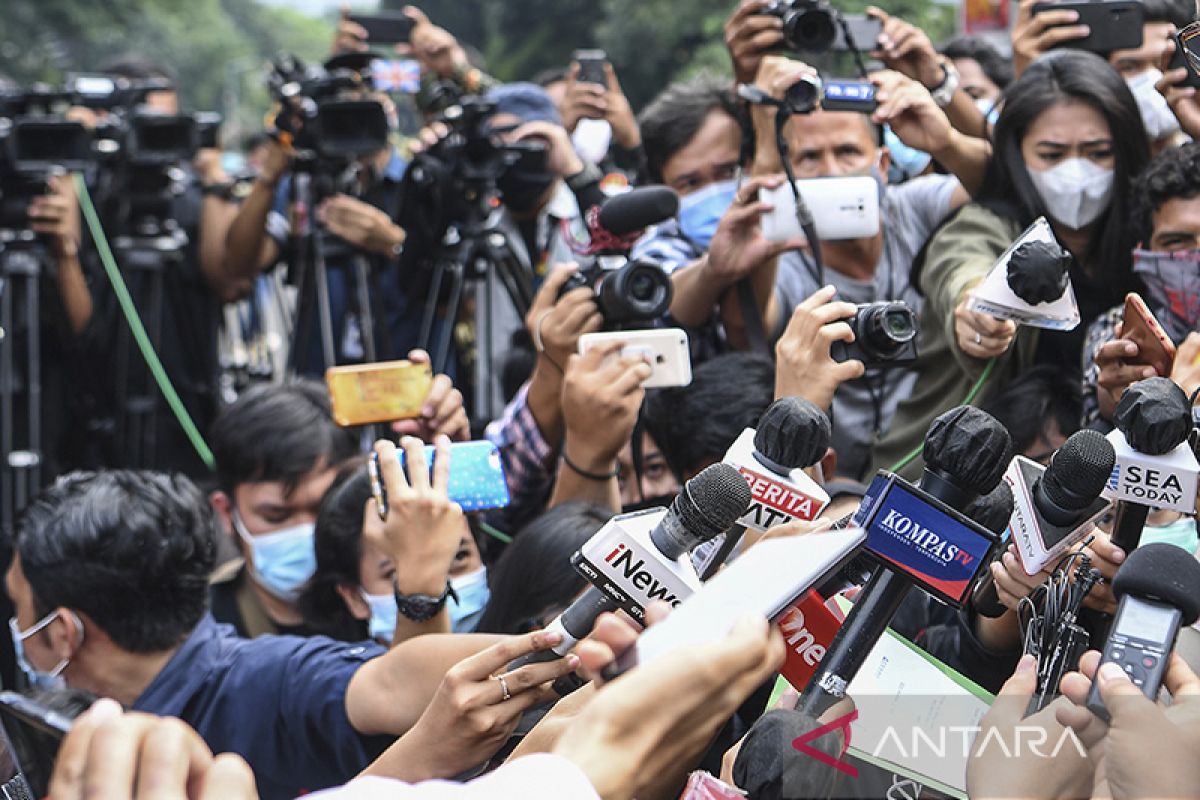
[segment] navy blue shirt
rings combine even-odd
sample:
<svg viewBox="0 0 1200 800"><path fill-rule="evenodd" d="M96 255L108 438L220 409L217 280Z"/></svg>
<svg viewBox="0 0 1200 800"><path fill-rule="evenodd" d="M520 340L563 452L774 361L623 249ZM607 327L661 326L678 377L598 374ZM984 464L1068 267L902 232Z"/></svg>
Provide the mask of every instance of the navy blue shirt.
<svg viewBox="0 0 1200 800"><path fill-rule="evenodd" d="M342 785L362 770L392 741L391 737L363 737L352 726L345 710L345 692L353 674L367 661L387 651L373 642L345 643L322 637L265 636L250 640L239 638L230 625L220 625L207 614L134 704L133 710L178 717L193 727L215 753L234 752L244 757L253 769L262 800L291 799L302 793Z"/></svg>

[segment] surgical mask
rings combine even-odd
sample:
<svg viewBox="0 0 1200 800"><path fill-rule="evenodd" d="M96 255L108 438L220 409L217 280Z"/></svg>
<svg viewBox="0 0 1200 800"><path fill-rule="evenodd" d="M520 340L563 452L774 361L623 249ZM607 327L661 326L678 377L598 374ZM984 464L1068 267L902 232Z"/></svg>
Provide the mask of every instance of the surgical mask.
<svg viewBox="0 0 1200 800"><path fill-rule="evenodd" d="M1160 140L1172 135L1180 130L1179 123L1163 95L1154 86L1163 76L1162 72L1155 68L1151 68L1125 80L1136 102L1148 136L1152 140Z"/></svg>
<svg viewBox="0 0 1200 800"><path fill-rule="evenodd" d="M1143 530L1139 546L1157 542L1175 545L1190 553L1194 553L1200 543L1200 537L1197 533L1196 522L1193 517L1185 515L1176 521L1163 526L1154 526L1146 525Z"/></svg>
<svg viewBox="0 0 1200 800"><path fill-rule="evenodd" d="M998 101L994 101L983 98L979 98L974 101L976 106L989 124L993 125L997 122L1000 113Z"/></svg>
<svg viewBox="0 0 1200 800"><path fill-rule="evenodd" d="M451 578L450 583L453 593L447 602L452 631L456 633L472 632L490 598L490 590L487 580L487 569L482 565L477 571Z"/></svg>
<svg viewBox="0 0 1200 800"><path fill-rule="evenodd" d="M235 509L232 514L233 525L239 536L250 548L253 567L251 576L263 589L284 602L292 603L297 600L304 585L316 571L316 559L314 545L314 523L302 523L268 534L250 535Z"/></svg>
<svg viewBox="0 0 1200 800"><path fill-rule="evenodd" d="M13 642L16 664L24 675L30 688L43 691L52 691L66 688L66 680L61 675L69 663L69 659L64 659L48 672L35 669L29 661L24 649L23 642L48 626L60 614L57 610L48 614L24 632L20 630L15 616L9 619L10 634ZM82 642L84 628L80 619L72 612L68 611L80 631L80 641Z"/></svg>
<svg viewBox="0 0 1200 800"><path fill-rule="evenodd" d="M1114 172L1083 158L1071 158L1045 171L1028 169L1028 173L1044 204L1048 215L1061 224L1074 230L1082 229L1100 217L1108 207L1113 192Z"/></svg>
<svg viewBox="0 0 1200 800"><path fill-rule="evenodd" d="M702 249L707 250L722 217L732 204L738 188L738 181L733 179L714 183L681 198L679 211L680 229L685 236Z"/></svg>
<svg viewBox="0 0 1200 800"><path fill-rule="evenodd" d="M393 637L397 621L398 611L396 600L392 593L378 595L368 594L363 590L360 595L370 608L370 617L368 623L369 637L390 643Z"/></svg>
<svg viewBox="0 0 1200 800"><path fill-rule="evenodd" d="M895 171L897 178L896 183L920 175L928 166L932 159L931 154L906 146L894 133L890 127L884 127L884 143L887 147L891 155L891 167L889 172Z"/></svg>
<svg viewBox="0 0 1200 800"><path fill-rule="evenodd" d="M590 119L586 118L579 121L571 137L574 148L579 157L586 162L597 164L604 160L608 153L612 139L612 131L610 123L606 120Z"/></svg>
<svg viewBox="0 0 1200 800"><path fill-rule="evenodd" d="M1174 342L1182 342L1190 331L1200 330L1200 250L1190 250L1171 252L1135 250L1133 254L1133 270L1141 279L1147 290L1147 299L1156 317Z"/></svg>

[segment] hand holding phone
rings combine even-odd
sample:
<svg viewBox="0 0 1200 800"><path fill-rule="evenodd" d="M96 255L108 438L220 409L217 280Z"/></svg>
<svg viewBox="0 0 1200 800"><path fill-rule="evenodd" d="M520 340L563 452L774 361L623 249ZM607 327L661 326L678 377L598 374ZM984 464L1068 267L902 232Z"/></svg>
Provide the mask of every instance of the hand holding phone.
<svg viewBox="0 0 1200 800"><path fill-rule="evenodd" d="M613 342L621 342L620 356L624 358L642 358L651 366L651 375L641 384L644 389L690 385L692 375L690 353L687 334L684 330L675 328L628 331L589 333L579 337L578 349L581 355L598 346Z"/></svg>
<svg viewBox="0 0 1200 800"><path fill-rule="evenodd" d="M363 15L359 14L349 15L349 21L361 26L366 32L368 42L382 44L396 44L409 42L415 22L411 17L402 14Z"/></svg>
<svg viewBox="0 0 1200 800"><path fill-rule="evenodd" d="M605 68L607 61L607 57L605 51L598 49L583 49L575 51L574 59L579 65L578 81L595 84L607 88L607 76Z"/></svg>
<svg viewBox="0 0 1200 800"><path fill-rule="evenodd" d="M445 491L450 501L458 504L465 513L506 507L511 499L498 447L488 441L451 443L447 452L450 466ZM388 493L377 447L368 460L368 469L372 492L380 519L386 519L389 508ZM426 445L422 453L432 481L436 462L436 447ZM407 458L404 449L395 449L395 456L407 476Z"/></svg>
<svg viewBox="0 0 1200 800"><path fill-rule="evenodd" d="M433 382L430 363L414 363L407 360L387 362L331 367L326 372L326 381L330 396L333 418L343 427L419 417Z"/></svg>
<svg viewBox="0 0 1200 800"><path fill-rule="evenodd" d="M1139 347L1135 362L1153 367L1160 377L1170 377L1176 353L1175 346L1140 296L1135 293L1129 293L1126 298L1120 337L1134 342Z"/></svg>
<svg viewBox="0 0 1200 800"><path fill-rule="evenodd" d="M1064 2L1038 2L1033 7L1033 16L1047 13L1074 12L1077 16L1072 26L1086 26L1089 32L1084 36L1071 38L1056 36L1051 46L1072 47L1102 54L1106 54L1118 49L1135 49L1141 47L1143 40L1144 9L1140 0L1064 0Z"/></svg>

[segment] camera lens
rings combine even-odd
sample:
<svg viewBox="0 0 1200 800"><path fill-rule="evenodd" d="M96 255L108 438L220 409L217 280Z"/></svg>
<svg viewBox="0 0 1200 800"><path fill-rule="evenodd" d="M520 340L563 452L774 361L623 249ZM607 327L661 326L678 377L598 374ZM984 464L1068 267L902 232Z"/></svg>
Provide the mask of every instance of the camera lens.
<svg viewBox="0 0 1200 800"><path fill-rule="evenodd" d="M831 48L836 37L836 29L833 15L830 10L816 3L803 3L801 8L793 11L784 18L784 37L791 48L800 51L818 53L825 52Z"/></svg>
<svg viewBox="0 0 1200 800"><path fill-rule="evenodd" d="M606 320L609 324L651 320L664 314L669 309L672 293L671 282L665 272L656 264L641 262L630 262L604 276L597 291L598 301Z"/></svg>
<svg viewBox="0 0 1200 800"><path fill-rule="evenodd" d="M806 76L786 91L785 101L789 109L796 114L805 114L814 110L819 102L821 93L821 84L819 78Z"/></svg>
<svg viewBox="0 0 1200 800"><path fill-rule="evenodd" d="M916 320L912 311L906 304L898 302L882 302L860 307L858 329L855 336L860 338L862 347L883 356L897 352L916 336Z"/></svg>

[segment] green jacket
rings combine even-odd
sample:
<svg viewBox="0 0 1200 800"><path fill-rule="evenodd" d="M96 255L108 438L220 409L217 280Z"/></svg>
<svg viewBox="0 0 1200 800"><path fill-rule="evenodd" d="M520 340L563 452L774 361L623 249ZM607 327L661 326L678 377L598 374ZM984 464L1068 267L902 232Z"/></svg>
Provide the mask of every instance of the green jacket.
<svg viewBox="0 0 1200 800"><path fill-rule="evenodd" d="M978 204L968 204L936 234L929 243L919 284L926 299L921 313L917 380L911 395L901 403L888 431L875 443L871 474L880 469L889 469L921 444L932 421L948 409L961 405L988 362L966 355L959 349L955 333L954 311L966 289L979 282L1022 231L1016 222L1000 217ZM1037 341L1037 328L1019 326L1013 345L1000 357L973 405L981 405L1018 374L1032 364ZM899 473L910 480L918 478L924 463L920 455Z"/></svg>

